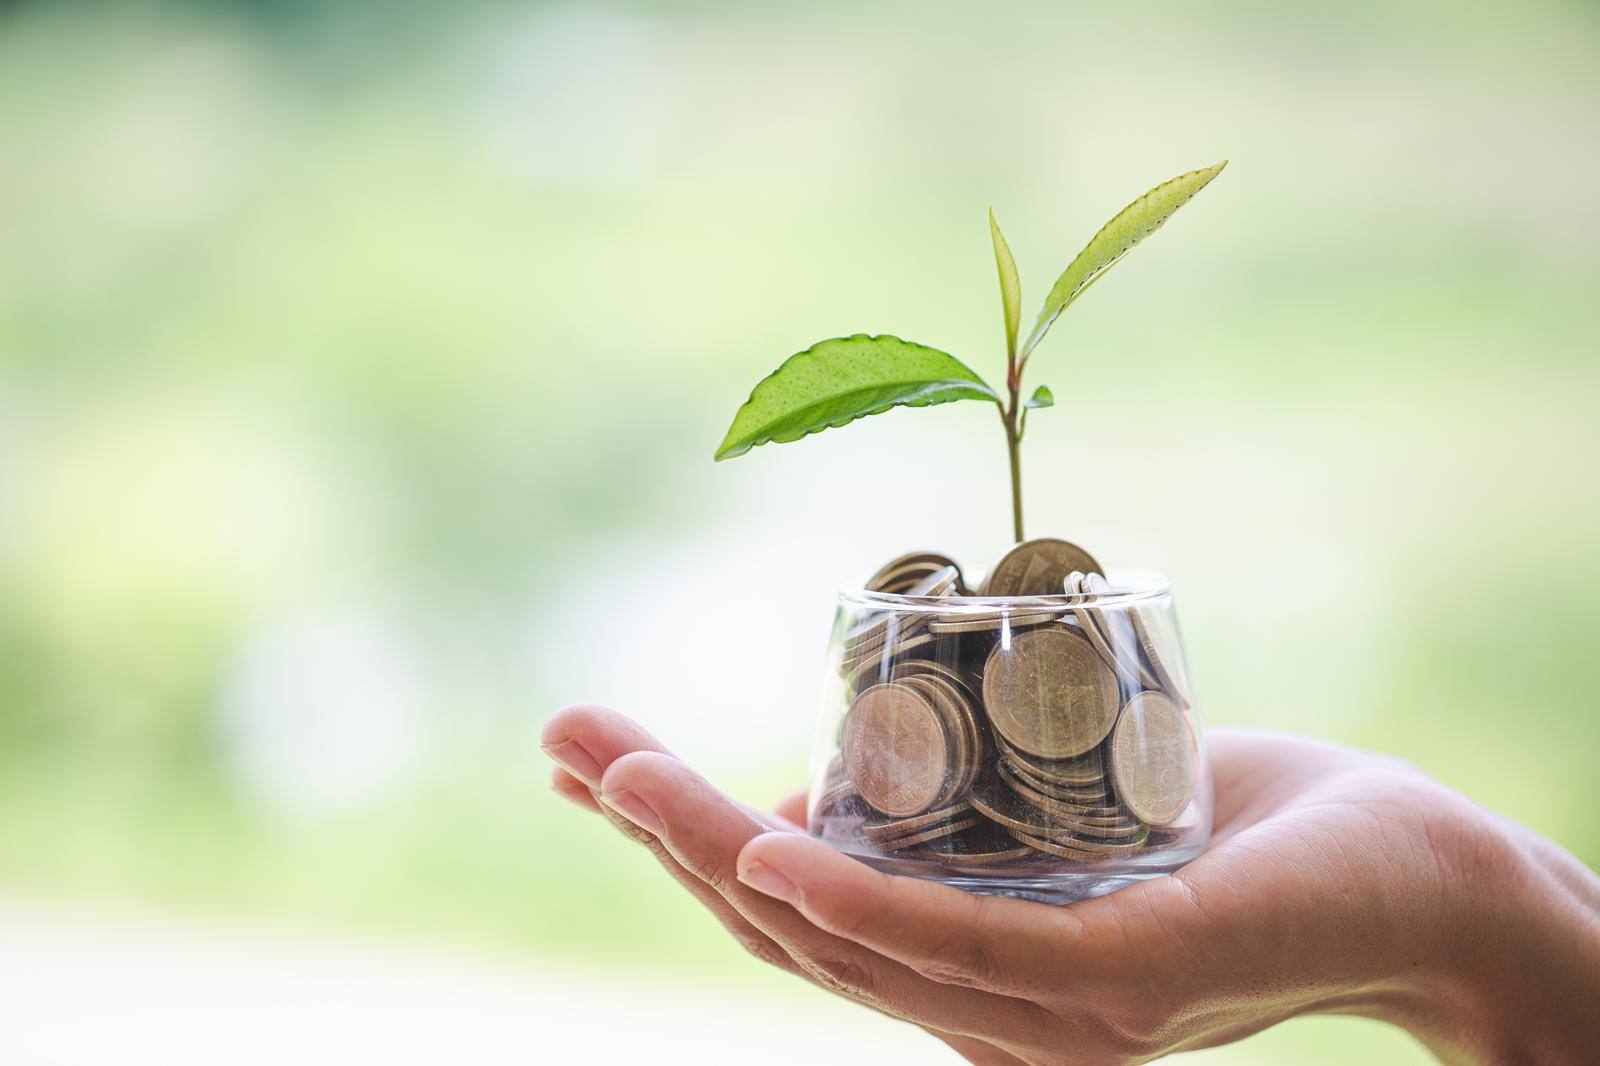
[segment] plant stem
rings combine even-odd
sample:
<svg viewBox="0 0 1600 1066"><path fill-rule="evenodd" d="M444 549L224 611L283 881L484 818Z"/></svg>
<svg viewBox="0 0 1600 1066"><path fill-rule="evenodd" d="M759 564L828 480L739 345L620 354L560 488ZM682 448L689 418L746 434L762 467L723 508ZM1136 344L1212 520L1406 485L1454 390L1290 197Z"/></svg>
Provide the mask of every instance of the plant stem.
<svg viewBox="0 0 1600 1066"><path fill-rule="evenodd" d="M1023 517L1021 472L1020 467L1020 446L1022 435L1020 420L1020 377L1014 373L1009 376L1009 404L1001 409L1001 417L1007 440L1011 484L1012 508L1014 539L1019 543L1025 539Z"/></svg>

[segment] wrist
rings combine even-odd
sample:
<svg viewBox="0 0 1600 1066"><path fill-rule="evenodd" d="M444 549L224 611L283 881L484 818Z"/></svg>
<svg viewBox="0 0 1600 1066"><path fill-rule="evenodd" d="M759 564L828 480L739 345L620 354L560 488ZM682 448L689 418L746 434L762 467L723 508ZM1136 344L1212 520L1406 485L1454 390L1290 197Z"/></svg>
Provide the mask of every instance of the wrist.
<svg viewBox="0 0 1600 1066"><path fill-rule="evenodd" d="M1447 1063L1574 1062L1578 1048L1600 1048L1600 1022L1593 1011L1595 989L1600 986L1600 879L1557 846L1458 797L1429 822L1428 835L1437 863L1444 920L1425 945L1396 959L1394 984L1379 1010L1414 1035Z"/></svg>

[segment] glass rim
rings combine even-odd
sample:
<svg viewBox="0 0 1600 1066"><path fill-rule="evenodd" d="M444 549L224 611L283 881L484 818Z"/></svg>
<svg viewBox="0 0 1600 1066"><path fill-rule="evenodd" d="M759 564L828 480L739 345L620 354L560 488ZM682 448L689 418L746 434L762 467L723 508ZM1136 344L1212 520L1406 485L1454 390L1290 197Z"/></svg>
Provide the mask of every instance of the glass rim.
<svg viewBox="0 0 1600 1066"><path fill-rule="evenodd" d="M839 589L838 598L840 605L875 611L933 612L950 615L1002 613L1035 610L1058 610L1074 607L1099 609L1116 606L1129 606L1168 598L1171 593L1171 581L1163 574L1154 570L1138 568L1107 568L1105 576L1112 590L1104 593L1061 593L1027 596L968 596L918 597L869 590L860 586L844 586Z"/></svg>

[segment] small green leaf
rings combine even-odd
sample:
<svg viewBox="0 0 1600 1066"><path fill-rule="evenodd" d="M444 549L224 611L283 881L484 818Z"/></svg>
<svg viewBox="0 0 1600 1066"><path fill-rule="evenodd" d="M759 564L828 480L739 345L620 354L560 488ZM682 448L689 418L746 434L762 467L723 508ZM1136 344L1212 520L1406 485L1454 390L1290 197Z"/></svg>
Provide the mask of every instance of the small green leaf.
<svg viewBox="0 0 1600 1066"><path fill-rule="evenodd" d="M758 384L737 414L715 456L718 461L744 454L753 447L770 442L786 442L898 406L918 407L968 399L999 402L996 395L974 371L947 353L895 337L859 335L823 341L789 358L773 373Z"/></svg>
<svg viewBox="0 0 1600 1066"><path fill-rule="evenodd" d="M1032 396L1025 404L1025 409L1036 409L1054 407L1053 394L1047 386L1041 385L1035 391Z"/></svg>
<svg viewBox="0 0 1600 1066"><path fill-rule="evenodd" d="M1104 226L1069 265L1052 288L1023 348L1024 359L1036 347L1057 317L1084 291L1140 242L1161 227L1170 216L1209 183L1228 164L1225 160L1213 166L1182 175L1152 189L1129 205Z"/></svg>
<svg viewBox="0 0 1600 1066"><path fill-rule="evenodd" d="M989 221L1003 304L1008 360L1015 356L1018 331L1020 324L1020 282L1015 261L991 207L989 211Z"/></svg>

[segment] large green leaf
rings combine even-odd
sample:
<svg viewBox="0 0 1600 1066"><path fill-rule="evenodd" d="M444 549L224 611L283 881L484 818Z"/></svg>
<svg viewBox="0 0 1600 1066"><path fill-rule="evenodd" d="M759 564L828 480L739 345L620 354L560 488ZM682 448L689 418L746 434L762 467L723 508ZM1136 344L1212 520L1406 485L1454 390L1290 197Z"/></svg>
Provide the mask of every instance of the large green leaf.
<svg viewBox="0 0 1600 1066"><path fill-rule="evenodd" d="M947 353L895 337L859 335L823 341L795 355L757 385L738 412L715 457L718 461L743 454L753 447L770 442L786 442L898 406L918 407L967 399L998 401L996 394L971 369Z"/></svg>
<svg viewBox="0 0 1600 1066"><path fill-rule="evenodd" d="M1013 256L991 207L989 211L989 221L1003 304L1008 359L1015 355L1021 313L1019 276Z"/></svg>
<svg viewBox="0 0 1600 1066"><path fill-rule="evenodd" d="M1023 348L1024 357L1035 348L1056 318L1084 291L1140 242L1161 227L1170 216L1209 183L1227 165L1225 160L1216 165L1182 175L1152 189L1129 205L1102 228L1070 264L1051 289Z"/></svg>

